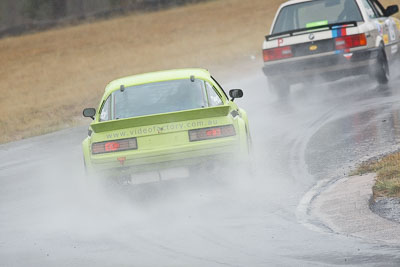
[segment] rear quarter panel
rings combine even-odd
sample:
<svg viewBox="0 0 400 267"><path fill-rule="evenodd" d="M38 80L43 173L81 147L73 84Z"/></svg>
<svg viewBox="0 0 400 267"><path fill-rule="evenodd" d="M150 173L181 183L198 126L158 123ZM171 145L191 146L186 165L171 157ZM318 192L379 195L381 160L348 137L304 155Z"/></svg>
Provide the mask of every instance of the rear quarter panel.
<svg viewBox="0 0 400 267"><path fill-rule="evenodd" d="M87 168L89 167L90 169L91 165L90 156L91 155L90 146L90 137L86 137L82 143L82 148L84 160L84 164Z"/></svg>

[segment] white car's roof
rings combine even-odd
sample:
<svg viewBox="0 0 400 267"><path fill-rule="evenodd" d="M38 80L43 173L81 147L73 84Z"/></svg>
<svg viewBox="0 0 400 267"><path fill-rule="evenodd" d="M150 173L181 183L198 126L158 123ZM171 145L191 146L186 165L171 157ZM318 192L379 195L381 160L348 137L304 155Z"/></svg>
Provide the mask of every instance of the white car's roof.
<svg viewBox="0 0 400 267"><path fill-rule="evenodd" d="M291 0L289 1L288 1L282 4L281 7L283 7L289 5L300 3L305 2L309 2L313 0Z"/></svg>

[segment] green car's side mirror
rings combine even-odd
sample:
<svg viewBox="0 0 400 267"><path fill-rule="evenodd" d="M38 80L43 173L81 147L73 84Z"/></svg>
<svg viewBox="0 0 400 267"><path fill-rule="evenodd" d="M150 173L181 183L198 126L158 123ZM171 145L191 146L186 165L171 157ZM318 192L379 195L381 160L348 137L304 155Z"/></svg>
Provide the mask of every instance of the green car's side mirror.
<svg viewBox="0 0 400 267"><path fill-rule="evenodd" d="M96 113L96 112L95 108L85 108L83 111L83 116L85 117L89 117L93 119L94 121L94 117Z"/></svg>
<svg viewBox="0 0 400 267"><path fill-rule="evenodd" d="M231 98L231 101L234 101L234 99L243 97L243 91L240 89L233 89L229 91L229 94Z"/></svg>

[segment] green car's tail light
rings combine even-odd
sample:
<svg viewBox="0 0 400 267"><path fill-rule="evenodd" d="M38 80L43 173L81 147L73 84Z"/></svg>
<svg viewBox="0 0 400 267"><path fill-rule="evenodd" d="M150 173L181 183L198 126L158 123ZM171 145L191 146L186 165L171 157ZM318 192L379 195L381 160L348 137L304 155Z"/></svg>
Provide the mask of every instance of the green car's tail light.
<svg viewBox="0 0 400 267"><path fill-rule="evenodd" d="M191 142L218 138L225 137L234 136L236 135L235 128L231 125L225 125L227 126L222 126L216 127L206 128L191 130L189 132L189 139Z"/></svg>
<svg viewBox="0 0 400 267"><path fill-rule="evenodd" d="M138 148L137 145L137 139L135 138L131 138L129 139L125 139L109 141L105 142L93 143L92 146L92 154L98 154L116 152L124 151L129 150L134 150Z"/></svg>

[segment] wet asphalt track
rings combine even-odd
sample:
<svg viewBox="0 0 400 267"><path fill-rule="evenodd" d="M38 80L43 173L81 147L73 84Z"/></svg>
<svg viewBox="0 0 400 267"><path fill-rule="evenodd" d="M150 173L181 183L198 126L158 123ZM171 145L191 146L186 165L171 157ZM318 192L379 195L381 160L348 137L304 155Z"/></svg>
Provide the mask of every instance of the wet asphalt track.
<svg viewBox="0 0 400 267"><path fill-rule="evenodd" d="M245 97L236 101L248 110L256 155L256 173L251 177L227 165L225 177L218 179L205 173L204 180L180 181L134 190L140 197L130 197L129 192L105 191L95 184L89 186L84 182L80 144L86 133L85 126L0 146L0 266L324 266L329 265L400 266L400 248L329 233L322 225L314 225L311 218L306 218L307 207L298 206L303 196L319 179L342 177L356 162L364 157L393 149L400 139L400 79L395 79L387 89L377 87L373 82L361 78L353 78L308 89L297 86L288 102L279 102L266 91L266 81L261 72L248 74L246 79L231 81L230 86L244 89Z"/></svg>

